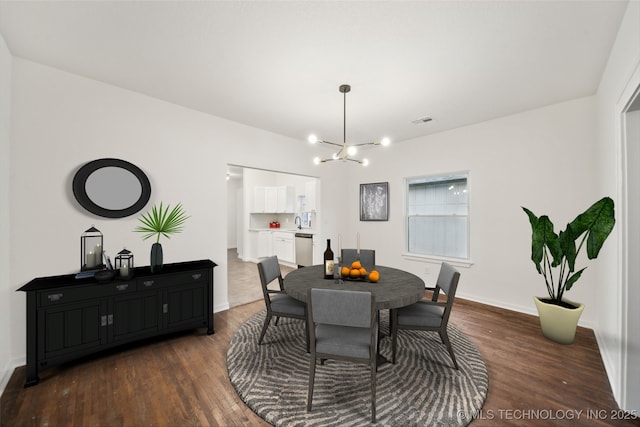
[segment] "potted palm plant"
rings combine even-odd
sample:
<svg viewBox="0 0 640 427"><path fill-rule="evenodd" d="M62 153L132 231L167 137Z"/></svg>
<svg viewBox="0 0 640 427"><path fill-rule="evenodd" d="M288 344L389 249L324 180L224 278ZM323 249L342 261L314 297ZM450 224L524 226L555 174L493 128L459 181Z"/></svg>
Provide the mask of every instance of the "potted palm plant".
<svg viewBox="0 0 640 427"><path fill-rule="evenodd" d="M579 318L585 305L567 300L564 296L581 277L586 267L576 271L576 259L586 243L587 259L595 259L615 224L613 199L605 196L575 218L566 228L557 235L554 230L554 226L549 217L545 215L538 217L529 209L522 207L529 218L532 230L532 246L531 258L537 270L544 278L549 297L534 297L540 319L543 335L551 340L564 344L569 344L573 342Z"/></svg>
<svg viewBox="0 0 640 427"><path fill-rule="evenodd" d="M168 238L172 235L183 231L183 224L188 218L180 202L170 211L170 204L163 208L162 201L158 207L154 205L150 211L142 215L138 220L143 224L136 227L134 231L144 233L143 240L156 236L156 240L151 249L150 267L152 272L158 272L162 269L163 261L163 254L162 247L160 243L160 237L164 236Z"/></svg>

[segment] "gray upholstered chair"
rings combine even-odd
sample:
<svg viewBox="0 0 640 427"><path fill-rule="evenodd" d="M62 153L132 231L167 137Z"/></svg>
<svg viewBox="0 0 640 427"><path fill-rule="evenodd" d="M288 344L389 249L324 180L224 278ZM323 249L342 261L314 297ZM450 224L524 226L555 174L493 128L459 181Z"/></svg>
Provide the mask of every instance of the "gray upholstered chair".
<svg viewBox="0 0 640 427"><path fill-rule="evenodd" d="M326 359L335 359L365 364L370 367L371 381L371 403L372 423L376 418L376 373L377 351L377 312L375 304L375 297L369 292L342 290L318 289L308 289L308 324L310 340L310 365L307 410L311 411L317 358L321 358L321 364Z"/></svg>
<svg viewBox="0 0 640 427"><path fill-rule="evenodd" d="M259 345L261 343L273 316L277 317L275 322L277 326L279 317L286 317L299 319L305 322L305 328L307 339L307 352L309 348L309 340L308 329L306 326L307 317L306 308L306 304L293 298L285 293L283 285L283 279L277 257L272 256L259 262L258 267L266 309L267 310L265 319L259 339ZM276 279L278 280L279 289L270 289L268 285Z"/></svg>
<svg viewBox="0 0 640 427"><path fill-rule="evenodd" d="M443 261L435 288L425 288L433 291L432 300L422 300L408 306L391 310L392 362L396 363L397 334L399 329L437 331L441 338L442 342L447 348L456 370L460 369L447 333L447 327L458 284L460 273L450 265ZM441 291L446 297L446 301L438 301Z"/></svg>
<svg viewBox="0 0 640 427"><path fill-rule="evenodd" d="M359 259L364 268L368 271L372 270L375 266L375 250L367 249L361 249L359 258L356 249L342 249L341 253L342 265L350 266L352 262Z"/></svg>

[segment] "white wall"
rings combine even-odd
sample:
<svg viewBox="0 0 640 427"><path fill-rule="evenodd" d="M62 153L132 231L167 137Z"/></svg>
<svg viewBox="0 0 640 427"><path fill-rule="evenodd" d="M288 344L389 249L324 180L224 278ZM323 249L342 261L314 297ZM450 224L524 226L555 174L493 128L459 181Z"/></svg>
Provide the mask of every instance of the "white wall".
<svg viewBox="0 0 640 427"><path fill-rule="evenodd" d="M625 114L626 146L627 165L631 166L627 168L627 221L620 227L626 227L627 249L626 262L627 268L626 283L623 283L623 290L626 285L626 294L623 299L624 310L620 313L626 313L626 326L623 330L623 338L625 345L626 356L623 360L625 382L623 386L626 390L621 399L625 408L630 412L640 412L640 362L640 327L640 310L637 310L637 304L640 299L640 266L637 262L640 257L640 224L637 220L640 216L640 162L640 95L636 98L638 106L636 110ZM640 78L636 86L640 88Z"/></svg>
<svg viewBox="0 0 640 427"><path fill-rule="evenodd" d="M527 207L539 215L548 214L558 230L602 196L596 185L595 162L595 97L587 97L433 135L370 151L371 165L352 174L349 190L349 216L352 220L351 244L355 244L355 232L360 231L362 247L376 248L376 263L403 267L422 277L429 284L435 284L440 264L416 261L404 258L404 177L463 171L469 171L470 229L470 248L473 264L468 268L462 267L458 296L533 314L536 310L532 299L534 295L546 296L546 287L530 259L530 227L528 219L521 206ZM358 183L389 181L390 217L389 222L359 222L358 217ZM581 320L581 325L592 326L596 318L596 274L590 267L569 294L567 298L585 303L586 307ZM608 244L602 251L614 250Z"/></svg>
<svg viewBox="0 0 640 427"><path fill-rule="evenodd" d="M11 226L10 221L10 136L11 100L12 57L1 34L0 36L0 342L4 344L0 346L0 390L4 389L10 374L9 370L12 366L11 357L14 351L10 337L12 328L12 314L11 303L14 298L15 290L10 287L10 248L9 231Z"/></svg>
<svg viewBox="0 0 640 427"><path fill-rule="evenodd" d="M601 192L613 196L616 202L618 223L607 245L609 249L598 258L598 283L601 285L594 290L599 301L595 331L612 388L620 407L626 408L626 400L624 382L623 348L625 339L622 318L627 302L625 298L626 293L623 268L622 237L626 231L624 227L624 214L625 202L622 184L624 172L622 168L622 149L620 116L625 102L638 84L638 73L640 65L640 2L630 0L598 89L597 98L597 147L598 187ZM638 363L640 350L636 350L632 356L636 358L630 363ZM637 221L637 217L628 220ZM637 310L637 301L633 306Z"/></svg>
<svg viewBox="0 0 640 427"><path fill-rule="evenodd" d="M316 174L322 177L325 191L336 188L343 174L339 167L315 168L311 161L315 150L303 141L298 141L214 117L18 58L14 58L11 157L12 172L11 193L11 276L1 289L11 295L11 333L10 346L13 357L24 361L25 343L25 296L15 290L35 277L77 272L79 268L79 236L93 224L104 233L104 247L112 256L124 246L133 251L136 265L148 265L151 242L141 240L140 235L132 231L137 224L137 216L116 220L97 217L86 212L77 205L71 193L71 181L74 173L84 162L103 157L122 158L139 166L150 178L153 192L148 207L157 202L173 203L182 202L190 217L183 233L163 241L165 263L208 258L219 264L215 272L214 311L228 308L226 261L227 238L226 181L227 163L299 174ZM335 207L329 202L324 205L329 211Z"/></svg>
<svg viewBox="0 0 640 427"><path fill-rule="evenodd" d="M227 249L236 248L240 249L238 246L238 222L243 223L238 210L238 201L239 193L242 194L242 180L238 179L231 179L227 181L227 199L226 203L227 215Z"/></svg>

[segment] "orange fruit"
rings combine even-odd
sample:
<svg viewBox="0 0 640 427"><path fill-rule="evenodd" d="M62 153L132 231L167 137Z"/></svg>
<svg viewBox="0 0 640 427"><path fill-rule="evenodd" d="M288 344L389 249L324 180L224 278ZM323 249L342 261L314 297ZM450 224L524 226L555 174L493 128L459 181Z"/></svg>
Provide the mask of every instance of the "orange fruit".
<svg viewBox="0 0 640 427"><path fill-rule="evenodd" d="M354 269L360 269L362 266L360 262L361 261L353 261L351 265L351 268Z"/></svg>
<svg viewBox="0 0 640 427"><path fill-rule="evenodd" d="M350 277L353 278L359 278L360 276L360 270L358 269L351 269L350 272Z"/></svg>
<svg viewBox="0 0 640 427"><path fill-rule="evenodd" d="M366 269L363 267L362 266L359 270L362 277L366 277L367 273Z"/></svg>
<svg viewBox="0 0 640 427"><path fill-rule="evenodd" d="M350 274L350 268L346 266L343 266L341 269L341 276L346 277L348 277Z"/></svg>
<svg viewBox="0 0 640 427"><path fill-rule="evenodd" d="M378 271L376 270L372 270L369 274L369 281L372 282L378 282L380 275Z"/></svg>

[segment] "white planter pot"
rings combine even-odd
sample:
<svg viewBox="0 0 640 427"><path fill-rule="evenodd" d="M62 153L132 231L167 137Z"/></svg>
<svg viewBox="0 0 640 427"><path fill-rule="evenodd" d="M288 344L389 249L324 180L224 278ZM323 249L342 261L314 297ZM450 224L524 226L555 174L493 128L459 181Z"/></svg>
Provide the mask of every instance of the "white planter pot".
<svg viewBox="0 0 640 427"><path fill-rule="evenodd" d="M563 299L563 301L578 307L574 309L570 309L560 306L543 302L540 297L534 297L534 299L539 315L542 332L545 337L556 342L563 344L570 344L574 341L577 325L580 317L584 309L584 304L578 303Z"/></svg>

